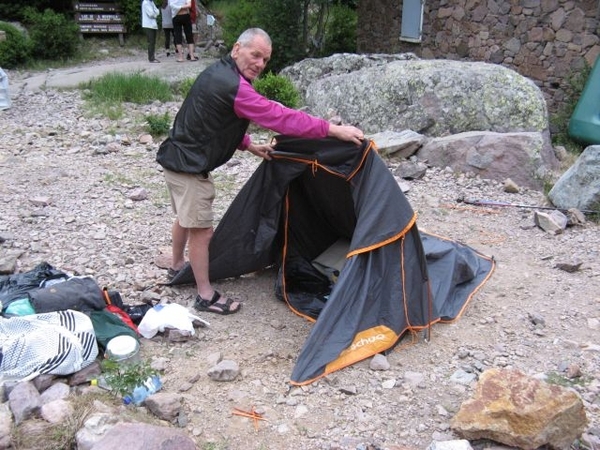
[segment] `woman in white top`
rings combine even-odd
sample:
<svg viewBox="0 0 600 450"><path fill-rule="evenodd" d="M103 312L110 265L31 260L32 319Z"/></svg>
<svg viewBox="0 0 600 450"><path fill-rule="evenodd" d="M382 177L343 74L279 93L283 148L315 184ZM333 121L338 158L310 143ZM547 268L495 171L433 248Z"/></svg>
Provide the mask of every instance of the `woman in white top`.
<svg viewBox="0 0 600 450"><path fill-rule="evenodd" d="M159 11L154 2L154 0L143 0L141 5L142 21L142 27L146 33L148 45L148 62L157 63L161 62L155 58L155 48L158 25L156 20L159 15Z"/></svg>

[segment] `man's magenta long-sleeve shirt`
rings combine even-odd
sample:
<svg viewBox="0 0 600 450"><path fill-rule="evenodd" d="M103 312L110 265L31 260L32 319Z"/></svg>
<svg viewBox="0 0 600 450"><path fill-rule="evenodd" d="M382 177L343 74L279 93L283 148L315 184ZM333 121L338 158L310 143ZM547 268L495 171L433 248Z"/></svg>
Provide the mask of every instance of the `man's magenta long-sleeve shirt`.
<svg viewBox="0 0 600 450"><path fill-rule="evenodd" d="M240 76L240 85L234 103L234 111L237 116L251 121L264 128L272 130L280 134L291 136L298 136L317 139L327 137L329 130L329 122L323 119L312 116L304 112L285 107L277 102L268 99L256 92L252 86L244 77ZM247 149L251 142L251 137L247 133L238 147L241 151Z"/></svg>

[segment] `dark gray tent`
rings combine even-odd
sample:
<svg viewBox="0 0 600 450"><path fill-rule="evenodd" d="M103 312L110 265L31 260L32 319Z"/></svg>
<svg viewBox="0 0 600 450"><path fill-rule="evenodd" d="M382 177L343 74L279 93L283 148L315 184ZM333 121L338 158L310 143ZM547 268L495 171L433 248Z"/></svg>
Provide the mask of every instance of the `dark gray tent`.
<svg viewBox="0 0 600 450"><path fill-rule="evenodd" d="M460 316L472 296L490 276L494 267L494 261L459 243L419 232L413 210L384 162L377 153L373 142L366 142L360 147L333 139L309 140L278 136L273 160L262 163L234 200L216 229L210 247L210 278L214 280L237 276L271 267L278 269L275 292L278 298L286 302L293 312L314 322L291 376L292 384L307 384L327 374L394 347L406 333L421 330L436 322L455 320ZM170 284L193 283L193 274L189 265Z"/></svg>

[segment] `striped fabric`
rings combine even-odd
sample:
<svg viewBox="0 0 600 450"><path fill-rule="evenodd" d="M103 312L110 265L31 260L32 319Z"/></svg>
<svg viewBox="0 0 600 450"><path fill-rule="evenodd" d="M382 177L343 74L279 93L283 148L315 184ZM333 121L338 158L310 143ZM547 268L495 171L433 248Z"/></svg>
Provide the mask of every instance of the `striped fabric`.
<svg viewBox="0 0 600 450"><path fill-rule="evenodd" d="M2 354L2 358L0 362L0 382L10 380L26 380L34 378L40 374L68 375L78 371L92 363L98 354L98 348L92 323L89 317L83 313L71 310L60 311L26 316L6 318L0 318L0 347Z"/></svg>

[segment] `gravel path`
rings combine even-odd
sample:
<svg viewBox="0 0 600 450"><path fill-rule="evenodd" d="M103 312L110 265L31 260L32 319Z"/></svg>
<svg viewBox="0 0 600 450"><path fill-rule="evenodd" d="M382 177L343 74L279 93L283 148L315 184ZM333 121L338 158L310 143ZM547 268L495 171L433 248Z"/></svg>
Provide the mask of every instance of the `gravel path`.
<svg viewBox="0 0 600 450"><path fill-rule="evenodd" d="M142 341L142 353L164 367L164 389L182 393L185 399L183 426L201 447L208 441L217 449L301 449L424 448L433 440L456 439L449 428L450 419L474 388L450 379L459 370L476 373L491 367L513 367L529 374L563 374L568 366L577 365L582 373L581 383L572 385L582 395L589 418L588 439L600 439L600 353L599 337L600 249L597 223L567 229L562 235L548 235L533 224L533 211L519 208L485 208L456 203L457 196L491 199L519 204L543 205L543 196L536 191L504 194L501 184L431 168L424 179L409 182L408 199L418 213L420 229L463 242L496 259L497 269L489 282L474 298L462 318L453 324L433 326L432 341L401 345L387 357L392 367L386 371L372 371L367 360L303 388L289 388L289 375L311 325L291 313L273 294L274 273L267 271L217 283L217 288L244 301L243 312L229 317L205 316L212 324L186 343L169 343L160 338ZM141 143L139 137L144 134L144 115L168 112L174 117L180 101L142 106L126 104L123 119L113 120L89 113L77 90L60 91L51 89L20 92L11 109L0 112L0 185L2 254L19 256L17 271L27 271L43 260L60 269L93 276L99 284L119 291L127 303L137 303L148 297L190 306L195 293L192 287L164 288L165 271L154 263L168 250L172 217L161 172L154 159L159 142ZM215 172L217 191L216 216L221 217L234 196L259 162L251 155L239 151L231 162ZM241 376L233 383L212 383L205 374L217 354L240 364ZM261 410L270 421L261 423L258 432L247 419L230 415L234 406ZM582 262L580 269L571 274L555 267L560 263Z"/></svg>

